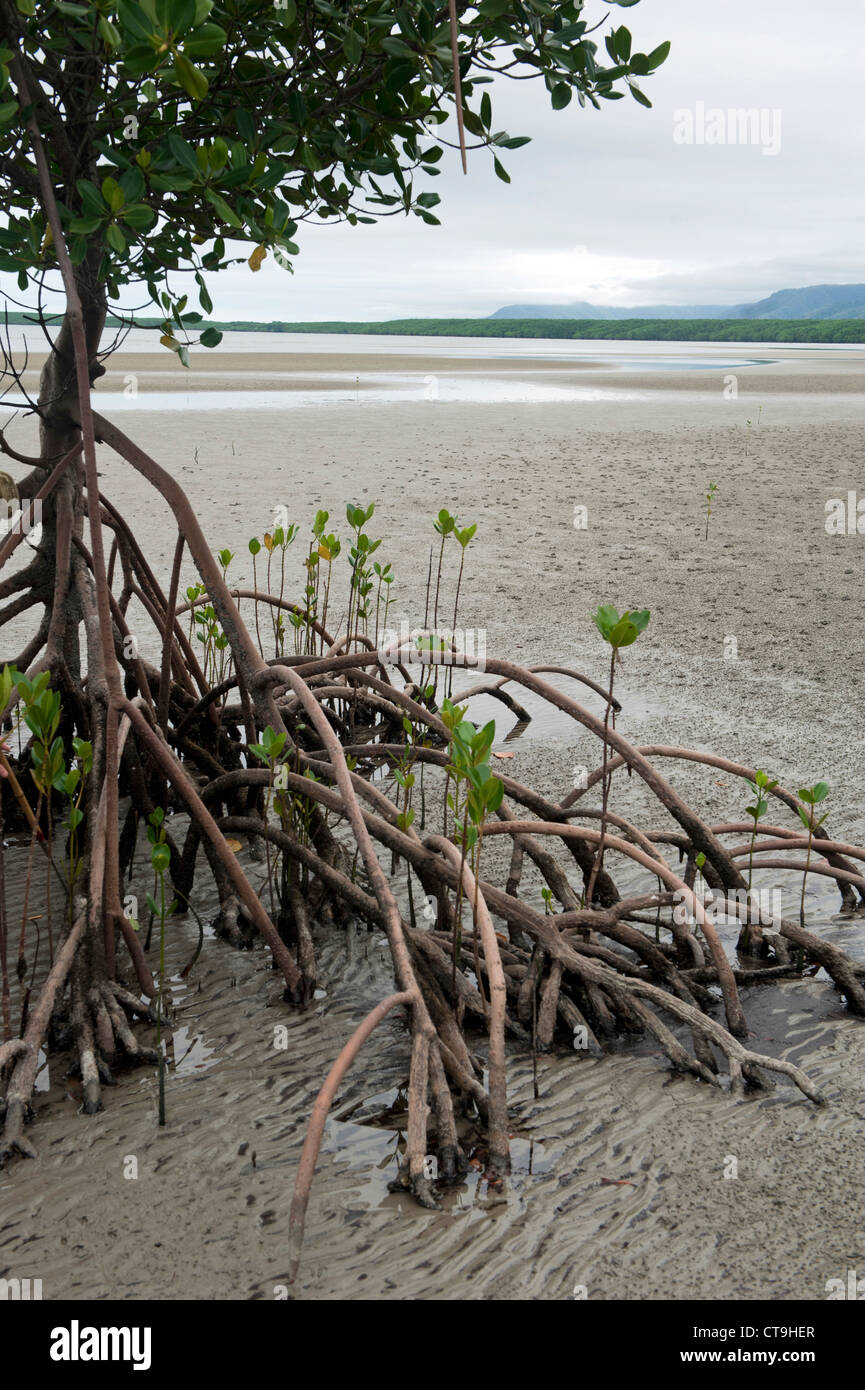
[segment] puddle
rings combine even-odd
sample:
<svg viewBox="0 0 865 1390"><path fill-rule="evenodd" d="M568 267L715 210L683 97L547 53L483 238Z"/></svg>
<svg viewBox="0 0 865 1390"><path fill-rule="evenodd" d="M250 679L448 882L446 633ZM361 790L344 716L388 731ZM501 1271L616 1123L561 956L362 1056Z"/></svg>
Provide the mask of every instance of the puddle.
<svg viewBox="0 0 865 1390"><path fill-rule="evenodd" d="M495 748L519 740L522 744L542 741L546 744L579 741L586 737L584 727L569 714L550 704L538 695L512 681L503 688L531 717L527 723L495 696L483 694L471 699L466 717L479 727L494 718L496 725ZM618 728L633 735L635 741L640 742L637 727L640 723L670 713L665 703L637 687L631 691L624 680L616 685L615 695L622 708L616 719ZM539 673L539 678L578 703L599 718L603 719L605 708L604 699L582 683L556 674ZM477 685L484 678L478 675L472 683ZM459 691L455 690L452 699L459 701Z"/></svg>

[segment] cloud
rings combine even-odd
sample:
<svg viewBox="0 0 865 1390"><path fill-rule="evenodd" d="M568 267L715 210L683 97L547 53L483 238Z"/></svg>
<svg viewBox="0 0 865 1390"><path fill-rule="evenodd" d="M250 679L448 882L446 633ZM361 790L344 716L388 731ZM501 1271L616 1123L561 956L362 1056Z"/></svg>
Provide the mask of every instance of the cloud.
<svg viewBox="0 0 865 1390"><path fill-rule="evenodd" d="M601 303L732 303L761 297L779 288L815 283L863 280L865 125L861 119L861 55L865 47L865 7L860 0L834 0L831 24L822 26L809 0L725 0L725 4L647 0L612 17L632 29L636 45L646 51L669 37L673 52L664 67L644 84L655 106L649 112L627 97L596 112L572 106L554 113L541 83L498 81L493 87L495 126L532 137L532 144L504 156L513 181L508 186L495 177L486 152L472 153L468 178L462 175L456 153L448 151L432 187L442 195L441 228L430 228L415 218L389 218L374 227L302 227L294 276L268 262L256 276L243 265L211 279L217 317L304 320L488 314L507 302L590 300ZM708 107L780 110L782 135L778 156L766 159L756 145L676 145L673 136L676 111ZM586 13L599 19L606 9L592 0Z"/></svg>

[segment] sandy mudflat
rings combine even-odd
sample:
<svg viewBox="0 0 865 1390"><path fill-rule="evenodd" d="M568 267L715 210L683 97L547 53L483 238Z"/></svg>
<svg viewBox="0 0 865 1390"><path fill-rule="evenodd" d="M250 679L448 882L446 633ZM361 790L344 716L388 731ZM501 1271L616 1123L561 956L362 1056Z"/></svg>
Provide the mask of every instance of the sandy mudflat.
<svg viewBox="0 0 865 1390"><path fill-rule="evenodd" d="M792 350L790 362L739 370L739 399L723 399L723 373L639 374L639 399L549 404L356 403L267 410L124 412L117 422L188 487L213 546L238 550L234 579L249 578L245 541L270 525L280 503L305 526L319 505L339 521L346 501L377 501L374 529L397 573L391 620L421 623L432 515L442 506L479 525L464 577L463 623L486 630L488 650L529 662L567 662L602 680L606 662L590 615L600 601L652 609L651 625L619 673L620 730L638 741L715 748L798 787L824 777L831 785L831 826L840 839L865 839L865 794L861 726L865 679L865 632L860 615L865 537L826 534L825 502L864 490L861 353L829 358ZM830 986L818 979L744 996L755 1048L798 1060L825 1091L829 1104L818 1111L786 1087L743 1103L671 1074L649 1048L600 1061L563 1055L540 1060L541 1100L533 1101L528 1059L515 1057L510 1068L516 1174L510 1203L492 1208L472 1184L434 1215L386 1192L392 1134L333 1119L311 1201L306 1258L296 1293L303 1298L568 1299L577 1283L594 1299L825 1299L825 1281L865 1267L865 1024L845 1017ZM0 1173L0 1266L44 1279L44 1297L271 1298L286 1276L289 1193L309 1105L327 1065L389 980L385 953L366 935L360 943L320 942L327 995L310 1015L287 1018L263 952L240 956L209 941L191 987L176 990L183 1074L171 1077L168 1130L155 1130L155 1080L144 1072L124 1078L96 1119L77 1118L74 1089L56 1064L32 1134L41 1156ZM599 760L579 730L557 720L510 744L513 774L559 796L571 785L573 766ZM166 576L175 537L167 510L120 461L99 450L105 494L123 503L156 570ZM342 1090L335 1114L386 1095L406 1076L406 1042L395 1022L381 1030ZM671 762L665 771L714 820L741 819L746 797L733 780ZM820 929L865 956L864 924L833 921L836 898L815 892L810 905ZM270 371L372 371L369 357L295 362L267 353ZM616 809L649 820L636 778L614 786ZM703 541L703 496L710 479L720 482L708 542ZM440 360L401 355L399 370L443 370ZM196 938L191 923L171 949L178 967ZM288 1022L289 1051L273 1050L273 1025ZM123 1180L123 1155L139 1157L139 1180ZM574 507L588 507L588 530L574 529ZM24 421L10 431L14 443L33 441ZM238 380L213 356L215 381ZM738 1179L724 1179L728 1155L738 1157ZM628 1178L634 1186L604 1187L600 1178ZM398 370L385 353L374 370ZM447 371L494 368L461 362ZM737 355L769 356L761 344Z"/></svg>
<svg viewBox="0 0 865 1390"><path fill-rule="evenodd" d="M723 344L704 345L656 343L596 344L610 351L592 354L591 345L570 343L534 345L532 340L508 340L505 355L484 355L481 344L465 340L460 354L425 347L355 351L293 351L292 335L271 335L270 350L236 351L225 343L215 350L192 349L188 371L179 367L169 350L122 349L107 361L107 374L98 383L98 392L125 391L130 374L137 378L140 391L187 392L202 389L223 391L336 389L345 390L347 382L364 392L382 378L442 376L483 376L504 382L548 382L559 386L597 384L620 389L694 391L721 390L729 370L746 375L750 391L824 393L865 392L865 349ZM642 370L646 355L663 360L698 354L706 364L719 363L712 370ZM25 378L35 384L41 363L40 352L34 351ZM725 365L733 360L756 364L736 369Z"/></svg>

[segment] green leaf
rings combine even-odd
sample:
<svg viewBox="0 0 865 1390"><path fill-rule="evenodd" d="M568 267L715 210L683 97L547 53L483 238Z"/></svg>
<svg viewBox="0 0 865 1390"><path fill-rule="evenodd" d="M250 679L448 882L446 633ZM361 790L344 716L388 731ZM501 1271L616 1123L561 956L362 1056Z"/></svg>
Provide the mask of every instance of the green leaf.
<svg viewBox="0 0 865 1390"><path fill-rule="evenodd" d="M193 180L185 176L177 175L166 175L155 173L150 176L150 187L157 192L184 192L190 190L193 186Z"/></svg>
<svg viewBox="0 0 865 1390"><path fill-rule="evenodd" d="M151 853L151 861L154 871L158 874L164 874L168 869L170 865L170 851L168 845L160 843L154 846Z"/></svg>
<svg viewBox="0 0 865 1390"><path fill-rule="evenodd" d="M608 640L611 646L617 649L631 645L637 638L639 634L638 629L631 621L629 615L625 614L610 632Z"/></svg>
<svg viewBox="0 0 865 1390"><path fill-rule="evenodd" d="M594 622L602 636L607 640L614 626L619 620L618 609L613 605L600 605L594 617Z"/></svg>
<svg viewBox="0 0 865 1390"><path fill-rule="evenodd" d="M221 26L215 23L207 23L198 28L185 39L183 47L186 55L191 58L209 57L221 52L228 41L228 34Z"/></svg>
<svg viewBox="0 0 865 1390"><path fill-rule="evenodd" d="M551 94L551 104L554 110L561 110L568 106L572 98L572 89L566 82L559 82L553 88Z"/></svg>
<svg viewBox="0 0 865 1390"><path fill-rule="evenodd" d="M100 15L98 22L98 30L103 39L110 48L115 49L120 48L122 44L122 38L116 26L104 15Z"/></svg>
<svg viewBox="0 0 865 1390"><path fill-rule="evenodd" d="M510 183L511 179L505 168L500 162L497 157L494 156L494 169L497 177L506 183Z"/></svg>
<svg viewBox="0 0 865 1390"><path fill-rule="evenodd" d="M114 212L119 211L124 205L126 201L125 195L122 189L115 179L111 177L107 177L102 181L101 190L103 198L110 209Z"/></svg>
<svg viewBox="0 0 865 1390"><path fill-rule="evenodd" d="M349 63L353 65L359 63L363 54L363 45L360 37L354 29L347 29L343 39L343 50Z"/></svg>
<svg viewBox="0 0 865 1390"><path fill-rule="evenodd" d="M17 100L0 104L0 125L7 125L15 118L19 111L19 106Z"/></svg>
<svg viewBox="0 0 865 1390"><path fill-rule="evenodd" d="M486 808L489 813L493 813L497 811L503 799L504 793L504 784L499 778L493 778L486 784L491 789L487 792L486 799Z"/></svg>
<svg viewBox="0 0 865 1390"><path fill-rule="evenodd" d="M124 222L135 230L145 230L151 226L156 219L156 215L152 208L146 204L136 203L125 208L121 214Z"/></svg>
<svg viewBox="0 0 865 1390"><path fill-rule="evenodd" d="M76 184L76 188L80 197L83 211L91 216L105 217L106 205L97 187L89 180L79 179Z"/></svg>
<svg viewBox="0 0 865 1390"><path fill-rule="evenodd" d="M105 239L108 245L114 250L121 254L126 250L126 240L119 226L115 223L111 223L106 227L105 234Z"/></svg>
<svg viewBox="0 0 865 1390"><path fill-rule="evenodd" d="M123 192L127 204L137 203L145 193L146 189L144 177L140 167L133 166L123 172L118 181Z"/></svg>
<svg viewBox="0 0 865 1390"><path fill-rule="evenodd" d="M207 348L214 348L222 341L223 333L212 327L208 327L200 334L200 343Z"/></svg>
<svg viewBox="0 0 865 1390"><path fill-rule="evenodd" d="M114 6L123 29L139 40L147 40L154 31L154 22L145 14L140 5L131 0L115 0Z"/></svg>
<svg viewBox="0 0 865 1390"><path fill-rule="evenodd" d="M122 59L124 66L130 75L139 77L153 70L157 64L157 58L153 47L149 42L135 45L126 51Z"/></svg>
<svg viewBox="0 0 865 1390"><path fill-rule="evenodd" d="M200 177L200 169L193 148L175 131L171 131L167 138L168 147L175 160L197 181Z"/></svg>
<svg viewBox="0 0 865 1390"><path fill-rule="evenodd" d="M73 233L77 234L88 235L97 230L102 224L103 218L97 217L92 217L88 218L74 218L70 224L69 230Z"/></svg>
<svg viewBox="0 0 865 1390"><path fill-rule="evenodd" d="M648 55L648 62L651 69L655 69L663 63L669 55L671 49L671 45L670 41L666 41L661 44Z"/></svg>
<svg viewBox="0 0 865 1390"><path fill-rule="evenodd" d="M196 273L196 279L199 286L199 301L204 312L209 314L213 312L213 303L200 274Z"/></svg>
<svg viewBox="0 0 865 1390"><path fill-rule="evenodd" d="M206 96L209 84L207 78L201 70L194 66L182 52L176 52L174 56L174 66L177 77L186 92L193 100L200 101Z"/></svg>
<svg viewBox="0 0 865 1390"><path fill-rule="evenodd" d="M206 197L223 221L236 228L241 228L243 224L240 218L220 195L210 188L205 188L204 192Z"/></svg>

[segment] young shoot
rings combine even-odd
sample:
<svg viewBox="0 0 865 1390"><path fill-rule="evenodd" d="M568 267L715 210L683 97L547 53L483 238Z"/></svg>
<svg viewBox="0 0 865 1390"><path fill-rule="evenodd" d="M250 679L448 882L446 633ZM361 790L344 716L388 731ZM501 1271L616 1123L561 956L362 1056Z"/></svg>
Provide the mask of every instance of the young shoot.
<svg viewBox="0 0 865 1390"><path fill-rule="evenodd" d="M712 504L719 487L718 482L710 482L706 495L706 512L705 533L704 540L708 541L710 518L711 518Z"/></svg>
<svg viewBox="0 0 865 1390"><path fill-rule="evenodd" d="M603 639L611 648L609 684L604 721L602 787L602 808L599 847L594 859L586 894L586 905L591 908L596 878L602 869L609 793L611 779L607 771L609 742L608 738L610 718L613 707L613 692L616 663L621 661L620 650L633 644L648 624L650 617L650 610L626 610L621 616L614 605L601 605L594 616L594 622Z"/></svg>
<svg viewBox="0 0 865 1390"><path fill-rule="evenodd" d="M818 819L816 807L827 799L830 789L826 782L820 781L810 788L801 788L798 793L800 800L804 804L797 807L798 814L808 834L806 865L803 875L800 904L800 927L805 928L805 899L806 885L812 851L814 832L827 820L828 812Z"/></svg>

